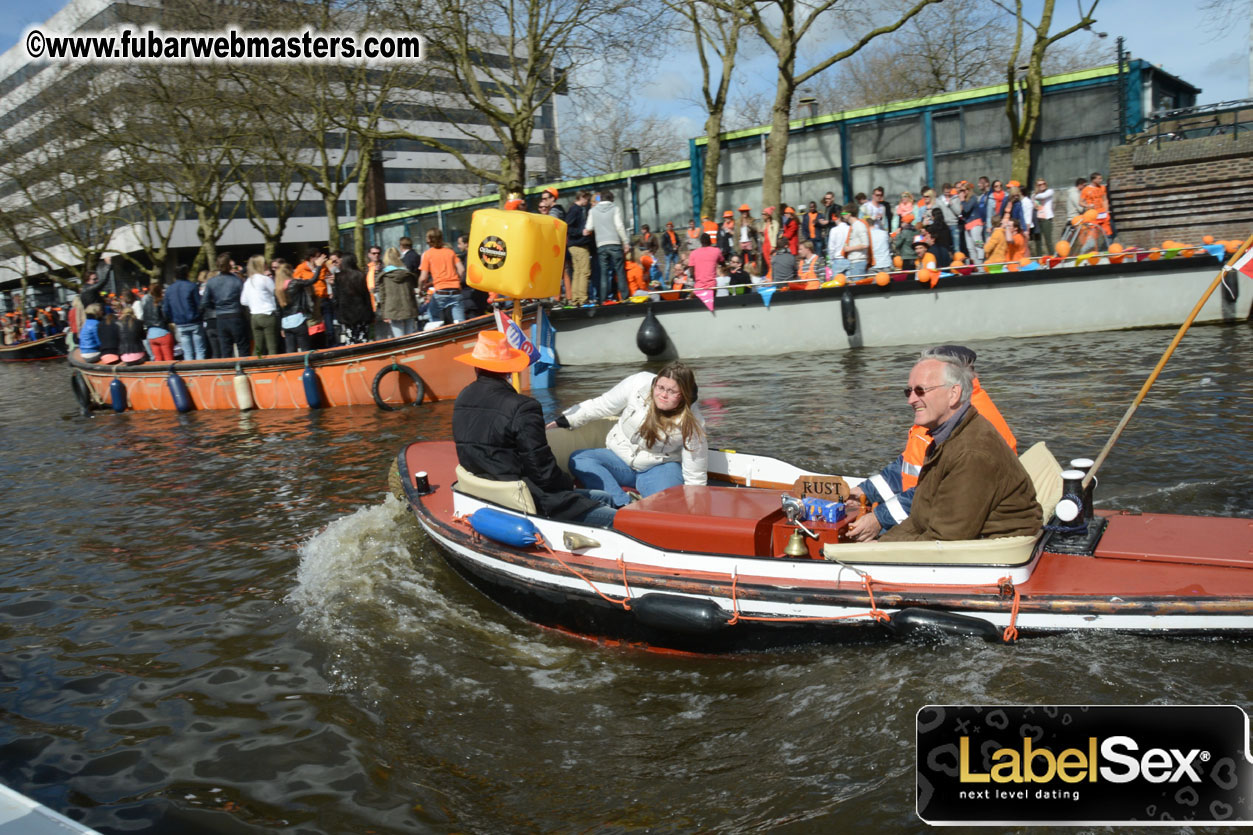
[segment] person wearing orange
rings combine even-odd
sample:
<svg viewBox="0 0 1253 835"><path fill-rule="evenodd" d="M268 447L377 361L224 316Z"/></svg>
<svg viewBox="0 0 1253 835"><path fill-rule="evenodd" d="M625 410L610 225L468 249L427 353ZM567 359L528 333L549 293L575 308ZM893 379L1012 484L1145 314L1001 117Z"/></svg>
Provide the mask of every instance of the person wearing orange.
<svg viewBox="0 0 1253 835"><path fill-rule="evenodd" d="M870 541L905 520L909 515L915 488L933 441L931 430L914 423L908 433L905 449L899 457L877 474L866 479L850 491L854 497L863 496L875 509L853 521L849 528L849 537L857 541ZM970 403L980 415L991 423L1015 455L1017 451L1016 439L999 410L979 383L977 376L973 380ZM973 375L976 353L967 347L958 345L941 345L922 351L922 360L944 357L966 365Z"/></svg>
<svg viewBox="0 0 1253 835"><path fill-rule="evenodd" d="M453 323L465 321L465 313L461 288L461 278L465 270L453 249L444 243L441 230L435 228L427 231L426 238L428 249L422 255L420 265L419 288L430 286L433 292L428 310L428 317L432 322L443 323L443 311L451 308Z"/></svg>
<svg viewBox="0 0 1253 835"><path fill-rule="evenodd" d="M799 223L796 218L795 210L789 206L784 207L783 225L781 236L786 242L787 247L793 256L798 254L799 237L800 229Z"/></svg>
<svg viewBox="0 0 1253 835"><path fill-rule="evenodd" d="M1094 172L1090 175L1089 184L1083 187L1080 193L1080 199L1085 208L1097 211L1096 219L1098 224L1107 237L1112 235L1112 228L1110 218L1107 188L1103 185L1102 176L1099 172Z"/></svg>
<svg viewBox="0 0 1253 835"><path fill-rule="evenodd" d="M626 255L625 266L625 271L628 284L628 292L632 295L639 291L647 291L647 284L643 267L637 260L636 252L633 247Z"/></svg>
<svg viewBox="0 0 1253 835"><path fill-rule="evenodd" d="M814 250L813 241L805 240L800 243L797 264L797 281L790 282L787 286L788 289L796 290L803 289L818 289L819 284L817 268L819 259Z"/></svg>
<svg viewBox="0 0 1253 835"><path fill-rule="evenodd" d="M664 266L662 270L662 288L667 290L675 267L679 262L682 251L678 234L675 230L673 222L666 222L665 230L661 237L661 249L664 256Z"/></svg>

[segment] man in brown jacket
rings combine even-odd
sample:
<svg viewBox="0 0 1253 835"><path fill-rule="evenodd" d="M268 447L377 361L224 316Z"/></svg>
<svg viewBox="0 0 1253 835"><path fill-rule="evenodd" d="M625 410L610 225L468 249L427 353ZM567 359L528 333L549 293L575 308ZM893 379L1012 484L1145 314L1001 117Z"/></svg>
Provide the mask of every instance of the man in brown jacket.
<svg viewBox="0 0 1253 835"><path fill-rule="evenodd" d="M882 536L880 541L930 540L958 540L1033 535L1041 531L1042 513L1029 475L992 424L969 405L974 382L972 368L953 357L937 356L919 361L911 371L906 395L915 414L914 423L927 428L934 439L924 461L908 518Z"/></svg>

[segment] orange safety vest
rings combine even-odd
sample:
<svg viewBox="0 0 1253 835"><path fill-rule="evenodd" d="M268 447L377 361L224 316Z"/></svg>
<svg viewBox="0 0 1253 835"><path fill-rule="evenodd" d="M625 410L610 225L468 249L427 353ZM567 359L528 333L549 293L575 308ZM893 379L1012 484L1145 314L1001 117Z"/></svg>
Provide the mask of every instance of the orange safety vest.
<svg viewBox="0 0 1253 835"><path fill-rule="evenodd" d="M807 230L809 239L814 239L818 237L817 221L820 216L818 212L809 212L807 215Z"/></svg>
<svg viewBox="0 0 1253 835"><path fill-rule="evenodd" d="M927 452L933 440L927 429L914 424L910 429L906 446L904 451L901 472L902 491L916 487ZM981 416L990 421L1014 453L1017 454L1016 439L1003 417L987 393L975 377L972 391L971 404Z"/></svg>
<svg viewBox="0 0 1253 835"><path fill-rule="evenodd" d="M818 260L818 255L813 255L798 267L797 273L799 281L789 282L789 288L794 290L799 289L817 289L819 284L817 274L816 267Z"/></svg>

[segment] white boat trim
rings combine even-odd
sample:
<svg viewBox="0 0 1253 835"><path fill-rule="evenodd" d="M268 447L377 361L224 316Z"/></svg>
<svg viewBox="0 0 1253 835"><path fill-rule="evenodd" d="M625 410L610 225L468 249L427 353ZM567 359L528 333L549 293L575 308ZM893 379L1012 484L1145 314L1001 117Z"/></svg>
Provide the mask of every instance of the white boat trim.
<svg viewBox="0 0 1253 835"><path fill-rule="evenodd" d="M0 784L0 835L101 835L96 830L86 827L6 786Z"/></svg>

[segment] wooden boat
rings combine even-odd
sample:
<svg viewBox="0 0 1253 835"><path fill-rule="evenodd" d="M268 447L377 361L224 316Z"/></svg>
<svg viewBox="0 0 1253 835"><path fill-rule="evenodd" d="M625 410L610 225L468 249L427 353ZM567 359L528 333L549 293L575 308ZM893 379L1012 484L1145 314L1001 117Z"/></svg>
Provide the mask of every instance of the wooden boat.
<svg viewBox="0 0 1253 835"><path fill-rule="evenodd" d="M913 280L891 280L884 286L868 283L828 289L775 292L768 307L757 293L715 298L713 312L695 298L552 311L557 357L562 366L709 357L766 356L797 352L831 352L850 348L926 344L1175 325L1213 278L1221 263L1213 254L1118 263L946 276L935 287ZM1241 321L1249 318L1253 293L1239 293L1235 278L1229 288L1212 296L1197 322ZM647 354L641 327L651 309L662 329L654 353Z"/></svg>
<svg viewBox="0 0 1253 835"><path fill-rule="evenodd" d="M62 332L42 339L0 347L0 361L9 362L48 360L62 358L67 355L66 333Z"/></svg>
<svg viewBox="0 0 1253 835"><path fill-rule="evenodd" d="M1040 537L937 543L840 543L841 524L807 523L818 539L803 535L804 557L784 553L797 528L785 514L780 497L804 472L775 458L710 451L710 486L672 488L622 508L610 530L541 518L526 510L529 494L516 483L486 482L459 471L452 442L418 442L401 449L392 472L392 485L457 572L496 602L540 624L597 639L700 652L765 649L789 644L883 638L921 630L1005 640L1064 631L1097 630L1182 635L1253 635L1253 524L1244 519L1098 511L1071 533L1047 529ZM1022 455L1048 518L1062 495L1062 470L1042 443ZM595 437L554 429L549 438L561 463L576 446L596 446ZM538 544L525 544L528 530L538 534Z"/></svg>
<svg viewBox="0 0 1253 835"><path fill-rule="evenodd" d="M303 378L307 367L313 369L321 407L375 404L386 409L455 397L474 377L473 369L451 359L473 348L480 330L495 328L493 316L486 315L464 322L406 336L302 353L282 354L273 356L167 362L149 362L133 365L101 365L84 362L76 350L69 355L76 395L84 409L111 403L110 385L116 377L126 388L126 408L137 410L174 410L178 407L168 379L172 371L184 382L193 409L239 409L240 404L234 378L242 372L256 409L307 408L311 406ZM534 321L535 309L530 307L523 316L524 327Z"/></svg>

